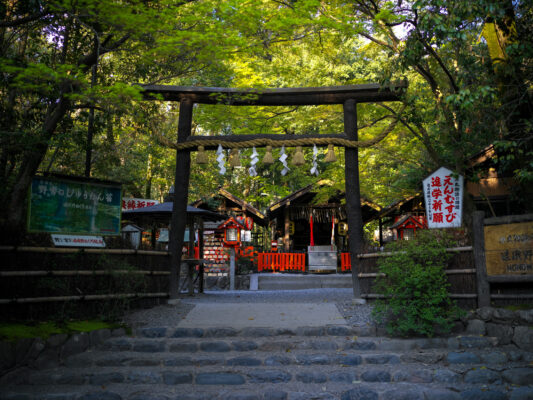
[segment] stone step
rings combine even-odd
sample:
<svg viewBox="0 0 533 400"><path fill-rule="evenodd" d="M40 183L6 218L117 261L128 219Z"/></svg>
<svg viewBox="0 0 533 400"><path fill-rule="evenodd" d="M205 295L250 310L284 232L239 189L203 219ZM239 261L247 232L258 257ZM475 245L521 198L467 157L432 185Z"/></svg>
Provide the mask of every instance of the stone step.
<svg viewBox="0 0 533 400"><path fill-rule="evenodd" d="M189 328L176 328L160 327L140 328L134 331L136 337L141 337L153 338L162 337L187 338L208 338L237 337L241 336L252 337L292 336L347 336L358 335L364 326L354 327L346 325L330 325L326 326L308 327L284 328L252 327L238 329L227 327Z"/></svg>
<svg viewBox="0 0 533 400"><path fill-rule="evenodd" d="M489 365L493 367L506 366L526 366L533 362L533 353L514 350L505 351L497 349L490 351L464 351L420 350L401 353L395 352L386 353L366 351L361 352L352 350L342 351L318 352L314 350L266 351L255 350L251 352L241 346L242 351L231 350L227 352L203 353L185 353L163 352L148 353L131 351L112 352L100 351L92 351L72 356L65 361L65 365L70 368L103 367L146 367L151 366L160 367L199 366L214 365L237 366L309 365L337 365L341 366L407 364L419 363L427 365L448 365L456 367L463 364L473 368Z"/></svg>
<svg viewBox="0 0 533 400"><path fill-rule="evenodd" d="M112 338L107 340L97 347L101 350L115 351L158 352L205 352L256 351L326 350L336 351L353 350L384 351L411 351L429 349L468 350L469 349L485 349L497 346L497 338L474 336L463 336L447 338L413 339L393 339L378 337L337 336L301 336L280 335L275 337L237 336L199 337L128 337Z"/></svg>
<svg viewBox="0 0 533 400"><path fill-rule="evenodd" d="M354 369L321 370L301 367L295 370L267 369L226 370L214 369L198 373L178 370L158 370L150 369L128 373L103 370L87 376L83 380L73 377L63 377L53 374L43 375L42 380L48 380L46 384L21 384L7 388L0 393L0 400L68 399L77 400L174 400L182 399L245 400L285 399L289 400L320 399L360 400L364 399L383 400L518 400L532 399L533 388L529 386L516 387L514 378L507 378L518 374L512 370L500 373L489 370L474 370L465 376L464 381L457 381L455 372L441 369L432 372L407 369L392 372L384 369L361 371Z"/></svg>
<svg viewBox="0 0 533 400"><path fill-rule="evenodd" d="M0 380L0 399L37 400L176 400L180 399L247 400L361 399L381 400L525 400L533 397L533 355L514 346L498 347L496 338L473 336L421 339L395 339L380 337L359 337L347 326L326 326L278 330L267 328L251 328L238 330L229 328L177 329L158 327L138 330L135 337L112 337L84 352L64 358L60 367L37 370L25 368L4 375Z"/></svg>
<svg viewBox="0 0 533 400"><path fill-rule="evenodd" d="M259 273L257 277L258 290L298 290L307 289L330 288L352 288L352 279L351 274L277 274Z"/></svg>
<svg viewBox="0 0 533 400"><path fill-rule="evenodd" d="M132 385L153 384L172 385L185 384L208 385L217 382L222 385L239 385L261 383L269 383L273 384L293 382L312 383L339 382L345 383L362 382L374 382L387 383L402 382L419 383L500 385L505 384L521 386L528 386L533 380L533 368L522 365L507 365L494 368L490 366L448 366L430 366L419 364L362 365L337 365L331 366L320 363L316 364L259 366L243 365L211 365L174 367L170 366L121 367L89 367L82 369L74 369L62 367L46 371L29 372L17 379L17 385L34 385L38 386L61 385L92 385L99 387L117 383L127 383Z"/></svg>

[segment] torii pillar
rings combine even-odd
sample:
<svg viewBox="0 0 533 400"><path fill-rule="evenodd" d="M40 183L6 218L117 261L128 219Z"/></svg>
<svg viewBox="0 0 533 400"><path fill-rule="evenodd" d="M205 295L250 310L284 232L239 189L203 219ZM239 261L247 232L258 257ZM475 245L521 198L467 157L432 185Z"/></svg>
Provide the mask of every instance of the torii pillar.
<svg viewBox="0 0 533 400"><path fill-rule="evenodd" d="M348 226L348 241L350 253L352 269L352 282L354 298L364 302L361 297L361 292L360 283L358 277L360 261L358 255L362 253L363 245L363 226L360 190L358 153L358 147L352 148L345 147L345 185L346 207ZM351 140L358 141L357 122L357 105L356 100L350 99L345 101L343 105L344 117L344 134Z"/></svg>

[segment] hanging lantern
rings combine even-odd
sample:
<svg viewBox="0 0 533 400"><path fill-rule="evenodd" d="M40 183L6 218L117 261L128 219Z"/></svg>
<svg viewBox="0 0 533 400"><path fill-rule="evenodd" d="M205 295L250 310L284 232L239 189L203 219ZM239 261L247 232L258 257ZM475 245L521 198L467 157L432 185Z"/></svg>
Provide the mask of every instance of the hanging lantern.
<svg viewBox="0 0 533 400"><path fill-rule="evenodd" d="M294 155L292 160L292 164L296 166L304 165L305 163L304 155L301 146L297 146L296 151Z"/></svg>
<svg viewBox="0 0 533 400"><path fill-rule="evenodd" d="M196 163L199 164L207 164L208 160L207 155L205 152L205 150L204 146L199 146L198 149L198 153L196 159Z"/></svg>
<svg viewBox="0 0 533 400"><path fill-rule="evenodd" d="M330 163L328 162L333 162L337 161L337 159L335 153L333 144L329 144L328 147L327 153L325 158L324 161Z"/></svg>
<svg viewBox="0 0 533 400"><path fill-rule="evenodd" d="M224 236L223 243L225 247L236 247L240 246L241 242L241 231L245 227L239 223L233 216L216 228L224 231Z"/></svg>
<svg viewBox="0 0 533 400"><path fill-rule="evenodd" d="M272 146L266 146L266 151L265 155L263 159L263 163L266 164L273 164L274 162L274 160L272 154Z"/></svg>
<svg viewBox="0 0 533 400"><path fill-rule="evenodd" d="M337 230L339 235L342 236L346 236L346 235L348 231L348 226L346 222L339 222L337 226Z"/></svg>

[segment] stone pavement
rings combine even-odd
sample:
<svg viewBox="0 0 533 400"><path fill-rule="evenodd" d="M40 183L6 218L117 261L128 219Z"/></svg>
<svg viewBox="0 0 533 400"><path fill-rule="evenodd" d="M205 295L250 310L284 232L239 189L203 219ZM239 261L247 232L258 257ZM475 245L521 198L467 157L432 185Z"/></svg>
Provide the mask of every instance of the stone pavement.
<svg viewBox="0 0 533 400"><path fill-rule="evenodd" d="M263 304L231 303L221 304L198 301L186 316L167 324L149 325L136 329L132 336L111 336L111 332L99 332L87 340L87 335L79 335L77 343L90 343L73 351L62 350L59 365L39 363L10 372L0 379L0 399L90 400L94 399L125 400L277 400L329 399L352 400L520 400L533 399L533 353L512 344L500 345L497 338L476 335L426 339L396 339L363 335L367 332L362 326L353 326L338 318L328 304L313 302L297 303L295 310L282 303ZM263 319L253 312L254 308L270 315ZM325 313L322 323L317 323L316 316Z"/></svg>
<svg viewBox="0 0 533 400"><path fill-rule="evenodd" d="M345 320L339 312L335 304L331 303L291 303L282 305L276 304L246 303L198 303L195 307L178 326L191 328L222 327L230 326L236 329L251 327L264 327L291 328L295 326L321 326L333 324L340 325L346 324Z"/></svg>

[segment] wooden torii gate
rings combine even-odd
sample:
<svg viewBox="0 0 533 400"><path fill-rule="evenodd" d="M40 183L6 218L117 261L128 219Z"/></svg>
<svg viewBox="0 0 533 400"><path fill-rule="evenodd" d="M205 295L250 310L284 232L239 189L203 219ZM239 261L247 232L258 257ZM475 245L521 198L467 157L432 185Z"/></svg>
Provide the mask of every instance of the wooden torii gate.
<svg viewBox="0 0 533 400"><path fill-rule="evenodd" d="M144 99L153 100L176 101L180 102L177 143L165 143L177 149L173 205L169 249L171 253L170 280L170 299L176 299L179 295L179 281L183 241L186 224L186 213L190 172L190 150L196 150L200 145L207 149L216 149L220 143L225 148L262 147L267 145L282 146L291 146L336 145L345 147L345 177L346 207L349 230L349 246L352 263L352 280L354 297L360 300L361 294L358 276L359 262L357 255L361 253L363 244L363 228L360 197L358 147L369 146L377 142L386 136L387 132L367 142L358 142L356 107L358 103L392 101L399 101L399 93L407 87L407 82L385 86L372 84L311 88L243 89L204 87L191 87L156 85L142 85ZM344 134L289 135L272 134L264 135L234 135L217 138L210 136L191 136L193 107L195 103L204 104L220 104L236 106L293 106L342 104L344 112Z"/></svg>

